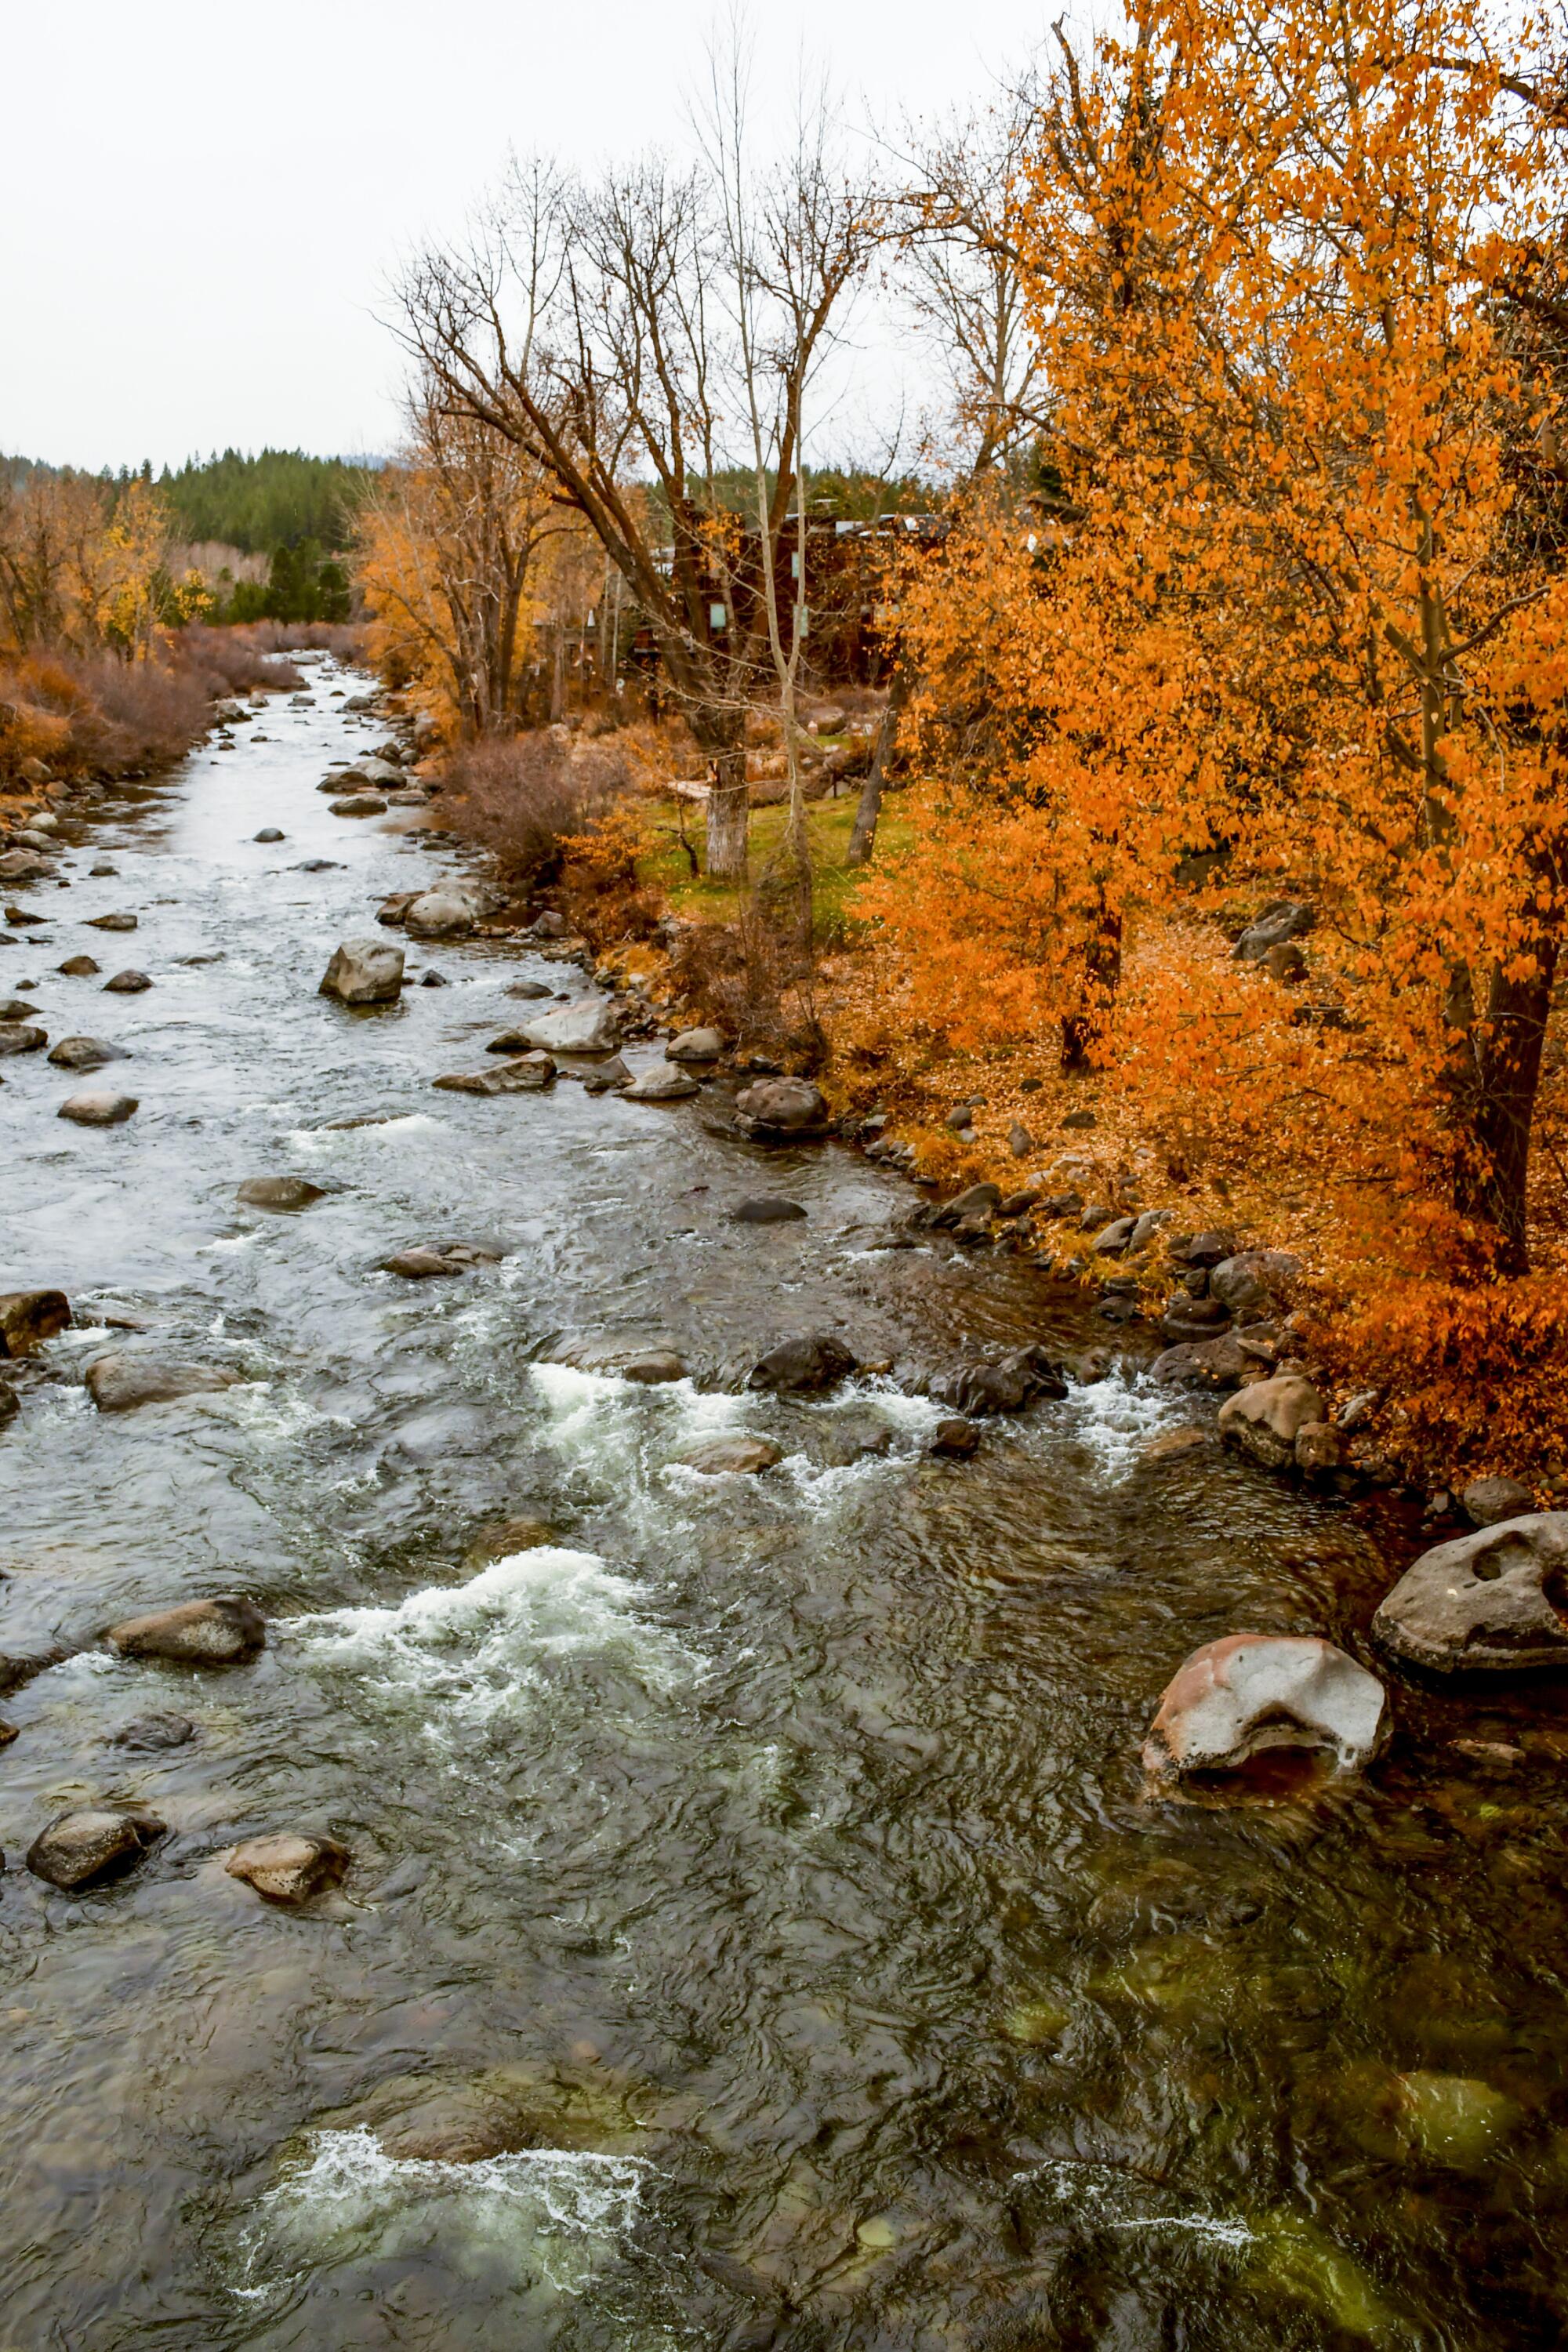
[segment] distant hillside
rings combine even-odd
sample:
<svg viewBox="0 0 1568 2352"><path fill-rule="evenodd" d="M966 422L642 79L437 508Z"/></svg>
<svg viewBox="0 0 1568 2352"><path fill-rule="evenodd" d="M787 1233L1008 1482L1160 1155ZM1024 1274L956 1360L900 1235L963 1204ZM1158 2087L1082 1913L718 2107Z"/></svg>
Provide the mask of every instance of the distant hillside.
<svg viewBox="0 0 1568 2352"><path fill-rule="evenodd" d="M182 536L192 541L220 541L248 552L268 551L310 541L326 549L346 548L353 535L354 512L373 468L336 457L312 457L300 451L265 450L252 457L230 448L204 461L189 460L178 472L163 471L158 485L177 516Z"/></svg>

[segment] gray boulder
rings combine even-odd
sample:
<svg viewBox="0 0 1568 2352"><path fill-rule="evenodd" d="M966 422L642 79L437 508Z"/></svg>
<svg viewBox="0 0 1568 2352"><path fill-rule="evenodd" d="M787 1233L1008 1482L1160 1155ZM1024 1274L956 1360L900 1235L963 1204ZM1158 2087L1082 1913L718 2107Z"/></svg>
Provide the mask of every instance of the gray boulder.
<svg viewBox="0 0 1568 2352"><path fill-rule="evenodd" d="M266 1900L289 1906L299 1906L342 1883L350 1863L349 1850L333 1837L281 1832L243 1842L230 1852L225 1865L228 1874L247 1884Z"/></svg>
<svg viewBox="0 0 1568 2352"><path fill-rule="evenodd" d="M103 1040L83 1035L63 1038L50 1051L47 1057L51 1065L72 1070L90 1070L113 1061L129 1057L124 1049Z"/></svg>
<svg viewBox="0 0 1568 2352"><path fill-rule="evenodd" d="M415 896L406 906L402 919L410 936L426 940L467 938L475 928L476 913L472 901L458 889L446 887Z"/></svg>
<svg viewBox="0 0 1568 2352"><path fill-rule="evenodd" d="M931 1434L929 1450L934 1456L956 1459L968 1459L977 1451L981 1441L981 1433L969 1419L947 1418L938 1423Z"/></svg>
<svg viewBox="0 0 1568 2352"><path fill-rule="evenodd" d="M738 1093L735 1103L736 1122L743 1134L758 1141L808 1140L826 1133L829 1109L819 1089L808 1080L785 1076L761 1079Z"/></svg>
<svg viewBox="0 0 1568 2352"><path fill-rule="evenodd" d="M118 1351L95 1358L86 1368L85 1383L93 1403L101 1412L134 1410L147 1404L176 1401L192 1395L216 1392L235 1384L241 1376L233 1371L145 1354Z"/></svg>
<svg viewBox="0 0 1568 2352"><path fill-rule="evenodd" d="M68 1814L49 1825L34 1843L26 1856L27 1868L37 1876L64 1891L74 1892L125 1874L138 1864L150 1846L167 1832L163 1819L147 1811L96 1810Z"/></svg>
<svg viewBox="0 0 1568 2352"><path fill-rule="evenodd" d="M12 1021L0 1024L0 1057L15 1056L42 1050L47 1044L47 1033L42 1028L28 1023Z"/></svg>
<svg viewBox="0 0 1568 2352"><path fill-rule="evenodd" d="M687 1099L700 1091L699 1082L678 1064L655 1065L638 1076L626 1089L624 1098L629 1101L660 1103Z"/></svg>
<svg viewBox="0 0 1568 2352"><path fill-rule="evenodd" d="M1243 1322L1269 1312L1274 1305L1274 1291L1300 1271L1300 1261L1286 1252L1258 1250L1235 1254L1214 1265L1208 1275L1208 1292L1224 1305L1231 1314Z"/></svg>
<svg viewBox="0 0 1568 2352"><path fill-rule="evenodd" d="M718 1031L710 1027L696 1027L680 1033L668 1043L665 1049L667 1058L677 1063L702 1064L716 1061L723 1052L723 1039Z"/></svg>
<svg viewBox="0 0 1568 2352"><path fill-rule="evenodd" d="M1268 1767L1278 1767L1281 1750L1326 1759L1337 1773L1352 1772L1371 1759L1387 1735L1389 1717L1385 1694L1377 1678L1321 1637L1240 1633L1206 1644L1187 1658L1163 1694L1142 1751L1143 1767L1156 1782L1179 1782L1192 1777L1242 1775L1267 1790Z"/></svg>
<svg viewBox="0 0 1568 2352"><path fill-rule="evenodd" d="M1162 1384L1190 1384L1214 1391L1236 1389L1258 1370L1258 1359L1244 1349L1233 1336L1226 1335L1207 1340L1182 1342L1161 1352L1151 1368L1151 1378Z"/></svg>
<svg viewBox="0 0 1568 2352"><path fill-rule="evenodd" d="M331 814L345 818L362 818L385 812L387 804L384 796L375 792L362 792L349 794L329 802Z"/></svg>
<svg viewBox="0 0 1568 2352"><path fill-rule="evenodd" d="M402 988L405 959L403 949L369 937L342 941L331 956L318 992L352 1006L397 1001Z"/></svg>
<svg viewBox="0 0 1568 2352"><path fill-rule="evenodd" d="M138 928L138 918L133 912L116 911L96 918L87 919L87 927L93 928L108 932L125 933L135 931Z"/></svg>
<svg viewBox="0 0 1568 2352"><path fill-rule="evenodd" d="M1533 1514L1534 1498L1530 1489L1515 1479L1499 1476L1473 1480L1463 1490L1459 1500L1465 1514L1474 1527L1484 1528Z"/></svg>
<svg viewBox="0 0 1568 2352"><path fill-rule="evenodd" d="M59 1105L57 1116L76 1124L91 1127L106 1127L125 1123L139 1108L139 1099L117 1093L90 1091L72 1095Z"/></svg>
<svg viewBox="0 0 1568 2352"><path fill-rule="evenodd" d="M1373 1633L1389 1651L1410 1663L1440 1672L1468 1671L1505 1672L1568 1664L1568 1512L1525 1515L1435 1547L1417 1559L1387 1595L1373 1619Z"/></svg>
<svg viewBox="0 0 1568 2352"><path fill-rule="evenodd" d="M247 1663L266 1647L266 1624L261 1611L245 1596L225 1595L182 1604L122 1622L110 1628L106 1639L121 1656L155 1659L207 1667L224 1667Z"/></svg>
<svg viewBox="0 0 1568 2352"><path fill-rule="evenodd" d="M57 870L49 856L31 849L15 848L0 852L0 881L26 883L52 877Z"/></svg>
<svg viewBox="0 0 1568 2352"><path fill-rule="evenodd" d="M616 1052L621 1042L620 1018L615 1004L606 999L594 994L574 1001L554 1012L540 1014L521 1025L521 1033L532 1046L552 1054L606 1055Z"/></svg>
<svg viewBox="0 0 1568 2352"><path fill-rule="evenodd" d="M137 970L128 969L115 974L103 983L105 992L125 993L129 994L143 992L154 985L149 975Z"/></svg>
<svg viewBox="0 0 1568 2352"><path fill-rule="evenodd" d="M553 1083L557 1074L554 1061L547 1052L534 1051L477 1071L443 1074L431 1082L437 1089L489 1097L544 1090Z"/></svg>
<svg viewBox="0 0 1568 2352"><path fill-rule="evenodd" d="M832 1335L795 1335L783 1340L760 1360L749 1375L750 1387L782 1393L811 1393L836 1384L857 1369L857 1358Z"/></svg>

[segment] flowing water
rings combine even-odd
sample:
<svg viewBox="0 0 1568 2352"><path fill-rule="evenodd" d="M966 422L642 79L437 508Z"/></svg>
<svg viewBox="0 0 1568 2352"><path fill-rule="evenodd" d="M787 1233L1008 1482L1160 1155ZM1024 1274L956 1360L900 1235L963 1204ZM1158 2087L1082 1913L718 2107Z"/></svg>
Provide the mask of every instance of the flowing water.
<svg viewBox="0 0 1568 2352"><path fill-rule="evenodd" d="M0 1442L0 1651L68 1654L2 1702L18 1734L0 1763L0 2346L10 2352L408 2347L437 2352L1089 2347L1131 2351L1556 2345L1568 2321L1563 1739L1550 1688L1461 1697L1395 1686L1393 1753L1347 1794L1259 1811L1151 1803L1136 1758L1160 1689L1188 1650L1228 1630L1321 1631L1355 1647L1404 1551L1394 1536L1203 1450L1152 1459L1148 1440L1193 1412L1126 1373L989 1429L973 1463L931 1460L916 1378L965 1345L1103 1337L1027 1265L879 1247L908 1192L834 1147L771 1155L725 1138L707 1102L641 1107L563 1081L548 1096L475 1099L429 1090L520 1013L509 982L578 977L501 943L413 952L450 983L356 1014L314 992L331 945L458 854L386 823L334 820L314 788L331 754L362 741L322 662L312 703L115 803L28 904L50 920L0 953L0 992L33 977L44 1025L123 1040L139 1115L109 1132L56 1122L72 1079L35 1055L5 1063L0 1101L1 1286L61 1285L78 1309ZM100 1631L135 1611L228 1589L254 1594L271 1622L264 1657L222 1675L112 1660ZM171 1830L132 1877L74 1897L32 1877L22 1856L47 1820L95 1801L146 1803ZM100 1417L79 1368L125 1336L106 1316L144 1320L151 1343L242 1375L223 1393ZM222 1867L239 1836L330 1830L354 1856L343 1893L296 1914L267 1906ZM744 1393L745 1365L778 1335L826 1328L896 1370L809 1403ZM551 1361L579 1339L675 1345L693 1377L651 1389ZM773 1437L786 1458L763 1477L704 1477L673 1460L700 1435L740 1429ZM408 1285L377 1267L399 1245L458 1234L500 1254L459 1280ZM330 1188L291 1218L237 1206L242 1179L287 1171ZM125 997L54 968L106 940L156 983ZM131 1718L173 1708L196 1726L188 1745L150 1754L113 1744ZM759 1189L798 1199L805 1223L739 1226L727 1212ZM486 1526L515 1515L547 1522L546 1544L475 1547ZM138 913L133 940L81 929L116 908Z"/></svg>

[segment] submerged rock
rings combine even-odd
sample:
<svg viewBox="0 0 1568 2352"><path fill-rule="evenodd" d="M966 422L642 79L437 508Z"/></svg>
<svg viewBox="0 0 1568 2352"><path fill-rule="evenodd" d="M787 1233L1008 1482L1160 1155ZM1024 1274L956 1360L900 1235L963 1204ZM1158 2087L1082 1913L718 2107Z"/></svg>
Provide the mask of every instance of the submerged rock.
<svg viewBox="0 0 1568 2352"><path fill-rule="evenodd" d="M763 1078L738 1093L735 1102L736 1121L742 1133L758 1141L809 1140L827 1133L828 1107L819 1089L809 1081L786 1076Z"/></svg>
<svg viewBox="0 0 1568 2352"><path fill-rule="evenodd" d="M801 1204L779 1196L752 1196L742 1200L729 1213L731 1222L751 1224L780 1223L805 1220L807 1213Z"/></svg>
<svg viewBox="0 0 1568 2352"><path fill-rule="evenodd" d="M92 1127L108 1127L126 1122L139 1109L139 1098L112 1092L89 1091L72 1095L59 1105L57 1116L76 1124Z"/></svg>
<svg viewBox="0 0 1568 2352"><path fill-rule="evenodd" d="M1143 1767L1156 1781L1178 1782L1193 1776L1249 1777L1267 1789L1269 1777L1258 1761L1277 1762L1279 1751L1326 1759L1342 1774L1368 1762L1386 1736L1389 1721L1385 1695L1378 1679L1321 1637L1241 1633L1206 1644L1186 1659L1163 1694L1142 1752Z"/></svg>
<svg viewBox="0 0 1568 2352"><path fill-rule="evenodd" d="M402 988L405 959L403 950L376 939L358 938L342 942L332 954L318 992L351 1005L396 1002Z"/></svg>
<svg viewBox="0 0 1568 2352"><path fill-rule="evenodd" d="M749 1376L751 1388L783 1393L810 1393L836 1384L857 1370L857 1358L832 1335L795 1335L784 1339L760 1360Z"/></svg>
<svg viewBox="0 0 1568 2352"><path fill-rule="evenodd" d="M225 1862L227 1874L249 1885L267 1900L288 1906L300 1905L341 1883L350 1864L349 1850L333 1837L282 1832L246 1841L235 1848Z"/></svg>
<svg viewBox="0 0 1568 2352"><path fill-rule="evenodd" d="M49 1288L0 1294L0 1358L26 1356L34 1353L44 1341L68 1328L72 1318L68 1301L63 1291Z"/></svg>
<svg viewBox="0 0 1568 2352"><path fill-rule="evenodd" d="M973 1456L981 1444L981 1433L970 1420L960 1418L947 1418L938 1423L931 1437L929 1452L939 1457L963 1459Z"/></svg>
<svg viewBox="0 0 1568 2352"><path fill-rule="evenodd" d="M81 1071L90 1070L120 1059L129 1058L126 1050L107 1041L84 1035L63 1038L49 1052L47 1059L55 1066Z"/></svg>
<svg viewBox="0 0 1568 2352"><path fill-rule="evenodd" d="M542 1520L527 1517L511 1517L483 1527L469 1544L465 1554L465 1565L473 1570L530 1549L553 1544L557 1540L555 1529Z"/></svg>
<svg viewBox="0 0 1568 2352"><path fill-rule="evenodd" d="M14 1388L7 1381L0 1381L0 1427L15 1418L19 1411L19 1400Z"/></svg>
<svg viewBox="0 0 1568 2352"><path fill-rule="evenodd" d="M700 1442L675 1457L678 1464L707 1475L755 1475L776 1465L783 1458L782 1448L769 1440L740 1433L723 1433Z"/></svg>
<svg viewBox="0 0 1568 2352"><path fill-rule="evenodd" d="M156 1713L132 1719L113 1735L112 1744L133 1750L163 1751L187 1744L194 1738L195 1727L190 1718L173 1713Z"/></svg>
<svg viewBox="0 0 1568 2352"><path fill-rule="evenodd" d="M1373 1635L1398 1657L1435 1671L1511 1671L1568 1664L1568 1512L1521 1516L1436 1546L1418 1558L1385 1597L1373 1619Z"/></svg>
<svg viewBox="0 0 1568 2352"><path fill-rule="evenodd" d="M148 1811L84 1811L64 1816L49 1825L34 1843L26 1856L27 1868L36 1875L63 1891L76 1891L124 1874L139 1864L148 1848L167 1832L163 1819Z"/></svg>
<svg viewBox="0 0 1568 2352"><path fill-rule="evenodd" d="M298 1211L326 1196L323 1188L297 1176L279 1175L258 1177L243 1181L237 1189L237 1198L246 1205L275 1211Z"/></svg>
<svg viewBox="0 0 1568 2352"><path fill-rule="evenodd" d="M183 1604L121 1622L108 1630L107 1640L121 1656L156 1659L205 1666L227 1666L247 1663L266 1647L266 1620L255 1603L244 1596L224 1595Z"/></svg>
<svg viewBox="0 0 1568 2352"><path fill-rule="evenodd" d="M381 1262L381 1269L414 1280L458 1276L477 1265L499 1262L500 1253L463 1241L457 1241L415 1245Z"/></svg>
<svg viewBox="0 0 1568 2352"><path fill-rule="evenodd" d="M93 1403L100 1412L128 1411L151 1403L174 1401L194 1395L216 1392L237 1383L242 1375L228 1370L129 1351L110 1353L94 1359L86 1368L85 1383Z"/></svg>
<svg viewBox="0 0 1568 2352"><path fill-rule="evenodd" d="M1463 2171L1483 2170L1521 2118L1516 2102L1481 2079L1417 2070L1398 2076L1395 2128L1414 2152L1431 2164Z"/></svg>

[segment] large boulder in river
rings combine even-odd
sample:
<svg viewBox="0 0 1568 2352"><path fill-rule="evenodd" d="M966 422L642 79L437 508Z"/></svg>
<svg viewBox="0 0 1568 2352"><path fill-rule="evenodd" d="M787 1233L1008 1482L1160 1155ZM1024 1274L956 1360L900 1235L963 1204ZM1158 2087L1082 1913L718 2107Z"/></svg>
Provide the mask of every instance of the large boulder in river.
<svg viewBox="0 0 1568 2352"><path fill-rule="evenodd" d="M264 1899L285 1906L298 1906L340 1884L351 1861L348 1848L332 1837L281 1832L243 1842L229 1853L225 1865L228 1874L250 1885Z"/></svg>
<svg viewBox="0 0 1568 2352"><path fill-rule="evenodd" d="M128 1056L125 1050L107 1041L84 1035L63 1038L49 1052L47 1058L52 1066L78 1071L90 1070Z"/></svg>
<svg viewBox="0 0 1568 2352"><path fill-rule="evenodd" d="M266 1624L261 1611L245 1596L225 1595L182 1604L122 1622L109 1629L107 1639L121 1656L156 1659L208 1667L235 1665L249 1662L266 1647Z"/></svg>
<svg viewBox="0 0 1568 2352"><path fill-rule="evenodd" d="M166 1832L166 1824L157 1815L139 1811L82 1811L56 1820L36 1839L26 1858L30 1872L60 1890L73 1892L124 1874L137 1865L149 1847Z"/></svg>
<svg viewBox="0 0 1568 2352"><path fill-rule="evenodd" d="M961 1365L931 1382L931 1397L967 1417L1019 1412L1039 1398L1060 1400L1068 1394L1068 1384L1058 1367L1039 1346L1031 1346L994 1361Z"/></svg>
<svg viewBox="0 0 1568 2352"><path fill-rule="evenodd" d="M329 806L331 813L341 817L360 818L385 813L387 803L384 796L375 791L351 793L331 801Z"/></svg>
<svg viewBox="0 0 1568 2352"><path fill-rule="evenodd" d="M739 1093L735 1100L736 1123L746 1136L760 1141L788 1141L812 1139L826 1133L829 1109L819 1089L808 1080L791 1076L769 1076L757 1081Z"/></svg>
<svg viewBox="0 0 1568 2352"><path fill-rule="evenodd" d="M460 1239L411 1246L382 1261L382 1269L413 1280L458 1276L480 1265L499 1262L500 1253Z"/></svg>
<svg viewBox="0 0 1568 2352"><path fill-rule="evenodd" d="M0 1294L0 1358L31 1355L44 1341L69 1327L72 1314L66 1295L56 1288Z"/></svg>
<svg viewBox="0 0 1568 2352"><path fill-rule="evenodd" d="M47 1044L47 1032L32 1023L12 1021L0 1023L0 1057L16 1056L42 1050Z"/></svg>
<svg viewBox="0 0 1568 2352"><path fill-rule="evenodd" d="M687 1099L700 1091L699 1082L679 1065L666 1062L644 1071L625 1090L625 1099L629 1101L663 1103Z"/></svg>
<svg viewBox="0 0 1568 2352"><path fill-rule="evenodd" d="M296 1175L273 1175L245 1180L237 1189L237 1198L246 1205L273 1211L293 1212L308 1207L324 1196L323 1188Z"/></svg>
<svg viewBox="0 0 1568 2352"><path fill-rule="evenodd" d="M86 1368L85 1382L94 1405L101 1412L129 1411L152 1403L175 1401L195 1395L218 1391L235 1384L242 1376L230 1370L146 1354L116 1351L95 1358Z"/></svg>
<svg viewBox="0 0 1568 2352"><path fill-rule="evenodd" d="M1235 1444L1268 1469L1279 1469L1294 1460L1297 1433L1307 1424L1325 1423L1328 1411L1318 1390L1304 1377L1285 1375L1253 1382L1228 1399L1218 1413L1218 1429L1223 1441Z"/></svg>
<svg viewBox="0 0 1568 2352"><path fill-rule="evenodd" d="M543 1090L552 1084L557 1075L555 1063L548 1052L533 1051L477 1071L441 1074L430 1083L437 1089L488 1097Z"/></svg>
<svg viewBox="0 0 1568 2352"><path fill-rule="evenodd" d="M16 848L0 852L0 881L25 883L52 877L57 870L49 857L34 850L24 848Z"/></svg>
<svg viewBox="0 0 1568 2352"><path fill-rule="evenodd" d="M710 1027L696 1027L679 1033L668 1043L665 1049L667 1059L678 1063L704 1064L718 1060L723 1053L723 1040L720 1031Z"/></svg>
<svg viewBox="0 0 1568 2352"><path fill-rule="evenodd" d="M759 1360L750 1375L750 1387L783 1393L810 1393L836 1384L857 1369L857 1358L832 1335L796 1335L784 1339Z"/></svg>
<svg viewBox="0 0 1568 2352"><path fill-rule="evenodd" d="M521 1024L521 1032L533 1047L552 1054L595 1055L615 1053L622 1041L619 1013L612 1001L592 994L576 1000L555 1011L541 1014Z"/></svg>
<svg viewBox="0 0 1568 2352"><path fill-rule="evenodd" d="M1509 1671L1568 1664L1568 1512L1521 1516L1435 1547L1419 1557L1390 1591L1373 1618L1373 1633L1385 1647L1409 1663L1437 1671Z"/></svg>
<svg viewBox="0 0 1568 2352"><path fill-rule="evenodd" d="M1350 1771L1370 1760L1385 1737L1389 1722L1385 1694L1378 1679L1332 1644L1321 1637L1239 1633L1208 1643L1188 1657L1164 1692L1142 1751L1143 1766L1156 1781L1178 1782L1194 1776L1241 1776L1264 1788L1282 1759L1279 1751L1326 1759L1336 1771Z"/></svg>
<svg viewBox="0 0 1568 2352"><path fill-rule="evenodd" d="M698 1442L675 1458L679 1464L705 1475L756 1475L776 1465L783 1458L781 1447L769 1440L739 1432L720 1433Z"/></svg>
<svg viewBox="0 0 1568 2352"><path fill-rule="evenodd" d="M76 1124L90 1127L108 1127L123 1123L131 1118L139 1108L139 1098L110 1091L83 1091L67 1097L58 1107L57 1116Z"/></svg>
<svg viewBox="0 0 1568 2352"><path fill-rule="evenodd" d="M402 919L410 937L426 940L466 938L474 929L476 919L475 905L460 889L442 887L416 896L407 904Z"/></svg>
<svg viewBox="0 0 1568 2352"><path fill-rule="evenodd" d="M1199 1386L1212 1391L1235 1389L1256 1374L1260 1360L1244 1348L1234 1336L1226 1334L1211 1339L1179 1343L1162 1351L1150 1369L1152 1381L1162 1384Z"/></svg>
<svg viewBox="0 0 1568 2352"><path fill-rule="evenodd" d="M404 950L376 939L358 938L342 942L332 954L318 992L352 1006L393 1002L399 997L404 980Z"/></svg>

